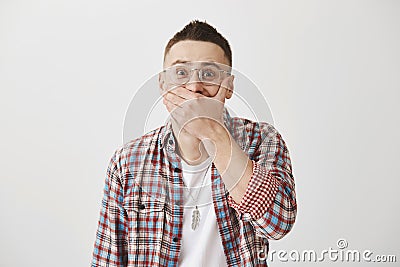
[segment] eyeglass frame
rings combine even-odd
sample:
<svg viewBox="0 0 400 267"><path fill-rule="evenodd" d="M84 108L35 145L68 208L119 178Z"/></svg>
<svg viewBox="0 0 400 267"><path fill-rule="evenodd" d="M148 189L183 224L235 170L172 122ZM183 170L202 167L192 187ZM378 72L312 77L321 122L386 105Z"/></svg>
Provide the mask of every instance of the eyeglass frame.
<svg viewBox="0 0 400 267"><path fill-rule="evenodd" d="M175 67L178 65L187 65L195 63L207 63L205 64L216 66L217 69L218 67L219 79L217 79L221 81L218 82L222 82L221 78L221 74L222 72L228 74L228 77L232 75L231 71L227 71L222 69L220 69L218 65L225 66L229 67L231 70L231 66L219 63L207 61L195 61L191 62L177 63L162 70L162 73L166 73L167 71L173 67ZM207 85L207 83L210 85L217 85L218 83L203 81L202 75L201 77L200 73L201 73L203 68L208 65L205 65L199 68L195 68L189 69L189 73L187 81L184 83L176 83L173 81L171 82L175 85L185 85L190 82L191 79L193 75L193 71L197 70L198 72L197 76L200 82L206 85Z"/></svg>

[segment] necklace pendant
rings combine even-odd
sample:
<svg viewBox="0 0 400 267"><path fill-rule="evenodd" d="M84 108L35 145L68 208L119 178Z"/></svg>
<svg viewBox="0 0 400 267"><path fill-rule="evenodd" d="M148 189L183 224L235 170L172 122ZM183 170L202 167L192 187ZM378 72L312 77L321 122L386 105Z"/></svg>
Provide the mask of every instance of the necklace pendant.
<svg viewBox="0 0 400 267"><path fill-rule="evenodd" d="M192 230L196 230L199 225L200 219L200 213L196 205L196 208L193 210L192 215Z"/></svg>

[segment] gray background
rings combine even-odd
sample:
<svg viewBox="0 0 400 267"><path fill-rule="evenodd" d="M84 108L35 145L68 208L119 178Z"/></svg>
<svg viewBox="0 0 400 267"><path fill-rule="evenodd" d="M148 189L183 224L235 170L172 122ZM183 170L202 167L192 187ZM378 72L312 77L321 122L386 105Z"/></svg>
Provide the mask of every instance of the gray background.
<svg viewBox="0 0 400 267"><path fill-rule="evenodd" d="M112 153L122 142L124 116L135 91L150 77L161 69L163 48L170 37L192 19L205 19L219 29L232 44L234 66L258 85L269 102L277 128L285 138L292 158L299 206L297 221L291 233L282 240L271 242L271 249L299 250L336 248L337 238L346 238L350 249L370 249L376 254L396 254L399 262L399 175L397 171L400 129L399 124L400 74L400 1L126 1L45 1L0 0L0 111L1 125L0 248L0 266L89 266L96 231L106 167ZM310 263L290 263L295 266L308 266ZM351 263L334 263L347 266L358 265ZM279 266L284 263L275 262L270 266Z"/></svg>

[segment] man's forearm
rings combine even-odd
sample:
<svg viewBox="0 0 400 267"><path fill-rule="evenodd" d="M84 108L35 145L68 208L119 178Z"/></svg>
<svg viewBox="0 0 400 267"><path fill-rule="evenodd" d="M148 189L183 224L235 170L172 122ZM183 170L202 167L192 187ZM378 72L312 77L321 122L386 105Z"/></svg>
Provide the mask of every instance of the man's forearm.
<svg viewBox="0 0 400 267"><path fill-rule="evenodd" d="M227 128L219 127L210 138L213 143L214 149L214 163L220 174L225 184L225 185L233 199L239 204L244 196L252 175L253 164L246 154L238 145L226 129Z"/></svg>

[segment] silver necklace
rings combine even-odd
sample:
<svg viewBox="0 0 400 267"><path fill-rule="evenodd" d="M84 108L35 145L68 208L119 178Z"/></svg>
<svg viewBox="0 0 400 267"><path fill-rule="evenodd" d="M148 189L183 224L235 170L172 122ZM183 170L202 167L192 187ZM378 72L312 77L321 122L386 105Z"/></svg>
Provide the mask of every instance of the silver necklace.
<svg viewBox="0 0 400 267"><path fill-rule="evenodd" d="M197 195L196 199L194 199L190 191L186 185L185 186L186 190L187 190L189 195L192 199L195 205L195 209L193 209L192 216L192 221L191 226L192 230L196 230L199 225L201 217L200 215L200 211L198 209L197 202L204 184L205 179L207 175L210 164L205 171L205 173L202 180L200 189L198 194Z"/></svg>

